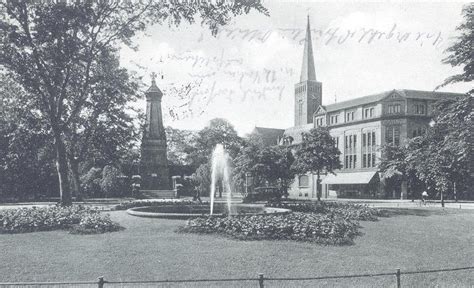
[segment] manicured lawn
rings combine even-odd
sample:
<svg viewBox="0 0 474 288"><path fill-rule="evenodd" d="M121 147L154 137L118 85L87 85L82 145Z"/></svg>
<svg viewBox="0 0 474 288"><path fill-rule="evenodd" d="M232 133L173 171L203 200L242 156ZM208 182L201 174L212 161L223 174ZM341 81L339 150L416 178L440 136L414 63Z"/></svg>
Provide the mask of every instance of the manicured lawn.
<svg viewBox="0 0 474 288"><path fill-rule="evenodd" d="M0 282L19 281L91 281L102 275L108 280L148 280L212 278L239 278L256 277L259 272L268 277L301 277L388 272L398 269L407 270L431 269L474 266L474 210L397 210L388 218L382 218L377 222L361 222L363 235L356 238L354 246L323 246L309 243L285 241L239 241L211 235L181 234L174 232L178 227L184 224L185 220L173 220L140 218L127 215L124 211L110 212L112 218L127 229L123 231L96 235L73 235L60 231L0 235ZM474 270L402 276L402 287L468 287L474 284ZM329 286L348 287L395 287L395 276L382 277L290 282L276 282L266 281L266 287L325 287ZM167 284L160 287L259 287L256 282L242 282L218 283L213 286L209 283L172 285ZM132 285L126 287L137 287L137 283Z"/></svg>

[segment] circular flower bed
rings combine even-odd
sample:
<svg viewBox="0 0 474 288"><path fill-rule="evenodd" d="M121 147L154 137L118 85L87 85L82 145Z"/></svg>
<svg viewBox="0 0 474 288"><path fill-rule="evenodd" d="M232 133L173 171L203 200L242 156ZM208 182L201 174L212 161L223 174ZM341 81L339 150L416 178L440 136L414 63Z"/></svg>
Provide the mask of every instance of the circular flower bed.
<svg viewBox="0 0 474 288"><path fill-rule="evenodd" d="M311 202L289 201L288 202L268 203L267 207L291 209L293 213L277 215L241 215L229 217L202 217L189 220L185 226L179 231L195 233L214 233L229 236L233 238L245 240L276 239L282 239L314 242L324 244L340 245L353 243L354 238L359 234L359 221L375 221L381 216L386 216L386 211L372 208L364 205L336 202Z"/></svg>
<svg viewBox="0 0 474 288"><path fill-rule="evenodd" d="M127 213L134 216L143 217L159 218L180 219L186 219L209 215L210 211L210 205L208 202L200 204L196 203L191 204L187 204L187 202L179 202L175 203L165 203L158 205L153 205L140 207L128 208ZM247 215L281 213L289 213L291 210L279 208L266 207L262 204L236 204L231 205L230 215ZM214 203L213 217L217 217L230 214L226 203Z"/></svg>
<svg viewBox="0 0 474 288"><path fill-rule="evenodd" d="M295 213L271 215L234 216L228 217L201 217L188 220L187 225L178 230L182 232L201 233L215 233L232 237L237 239L246 240L281 239L314 242L322 244L340 245L353 243L353 239L359 234L358 229L358 222L331 215L324 215L312 213L305 213L295 212Z"/></svg>
<svg viewBox="0 0 474 288"><path fill-rule="evenodd" d="M0 210L0 233L18 233L39 231L62 230L70 230L71 233L78 234L92 234L117 231L123 229L120 225L112 221L108 215L101 214L98 210L86 207L80 206L63 207L59 206L49 206L40 208L36 207L30 208L8 209Z"/></svg>

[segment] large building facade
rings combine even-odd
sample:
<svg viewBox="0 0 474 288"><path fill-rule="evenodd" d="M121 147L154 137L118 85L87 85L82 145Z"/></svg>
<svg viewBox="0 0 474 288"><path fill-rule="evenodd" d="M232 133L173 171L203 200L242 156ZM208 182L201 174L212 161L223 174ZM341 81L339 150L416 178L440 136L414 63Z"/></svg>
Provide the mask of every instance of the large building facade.
<svg viewBox="0 0 474 288"><path fill-rule="evenodd" d="M320 187L316 186L316 175L309 174L297 176L289 191L289 197L303 199L316 198L319 188L323 198L392 198L405 199L408 195L407 187L403 184L396 187L381 179L377 169L381 155L380 148L386 144L402 145L407 139L421 135L425 132L429 125L434 102L438 99L457 96L461 94L401 89L396 89L372 95L355 98L351 100L322 106L322 83L317 81L315 69L310 27L308 18L300 82L295 85L294 126L287 129L279 136L280 145L295 145L302 141L302 133L317 127L327 127L341 153L340 160L343 168L333 174L323 175Z"/></svg>

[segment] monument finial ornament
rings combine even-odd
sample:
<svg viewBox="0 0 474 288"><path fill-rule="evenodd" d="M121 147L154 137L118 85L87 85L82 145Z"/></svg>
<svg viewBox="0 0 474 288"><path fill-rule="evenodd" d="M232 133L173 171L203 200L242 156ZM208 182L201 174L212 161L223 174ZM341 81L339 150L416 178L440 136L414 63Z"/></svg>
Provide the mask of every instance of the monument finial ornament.
<svg viewBox="0 0 474 288"><path fill-rule="evenodd" d="M152 85L156 85L156 80L157 74L154 72L152 72L151 75L152 81Z"/></svg>

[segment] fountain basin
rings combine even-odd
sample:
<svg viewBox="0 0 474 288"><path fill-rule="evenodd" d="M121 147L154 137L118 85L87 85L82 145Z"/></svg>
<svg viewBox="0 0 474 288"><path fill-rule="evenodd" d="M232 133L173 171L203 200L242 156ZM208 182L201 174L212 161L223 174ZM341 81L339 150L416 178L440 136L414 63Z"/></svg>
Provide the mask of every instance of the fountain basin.
<svg viewBox="0 0 474 288"><path fill-rule="evenodd" d="M184 219L202 216L209 216L210 205L202 204L194 204L192 205L171 205L155 206L137 207L128 209L127 213L134 216L142 217L157 218L180 219ZM230 215L248 215L271 214L281 214L290 213L292 210L281 208L266 207L262 204L232 204ZM216 203L214 206L214 212L212 216L220 216L228 214L228 209L226 203Z"/></svg>

